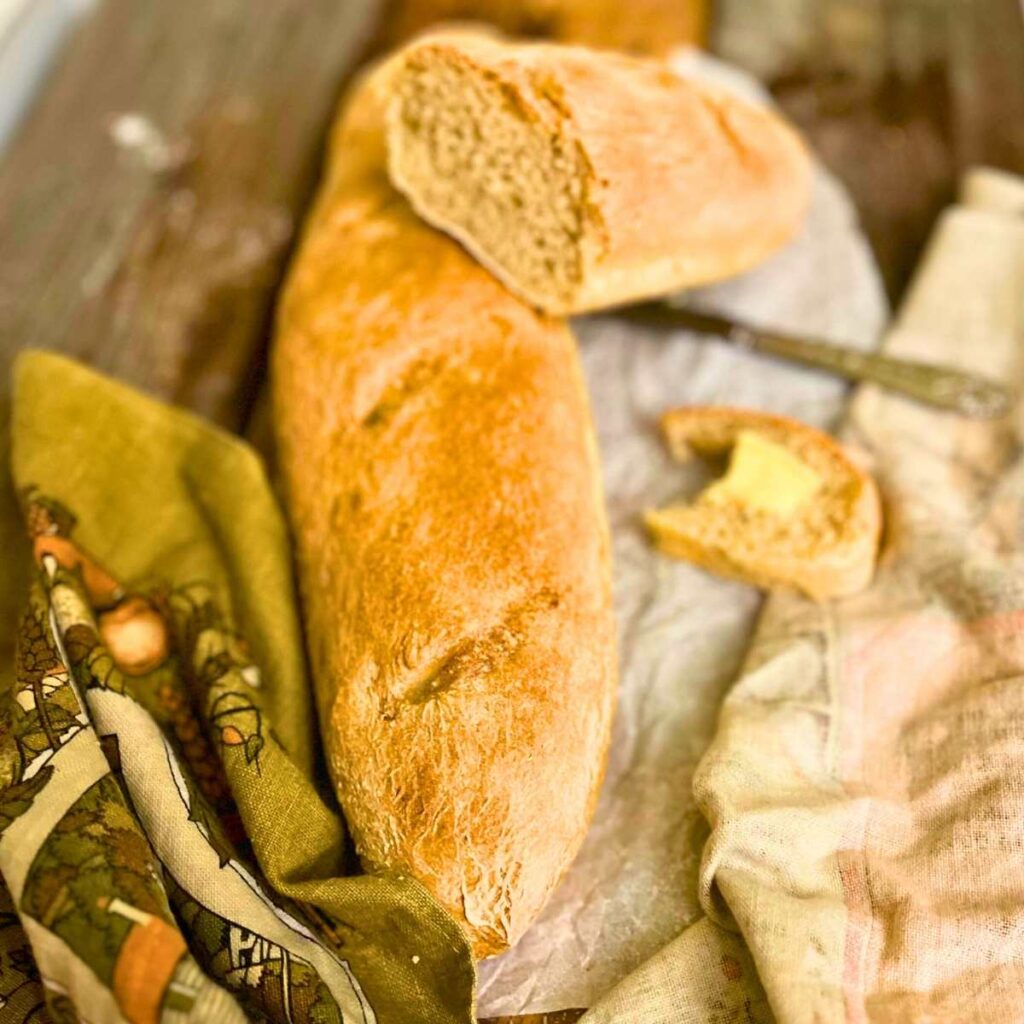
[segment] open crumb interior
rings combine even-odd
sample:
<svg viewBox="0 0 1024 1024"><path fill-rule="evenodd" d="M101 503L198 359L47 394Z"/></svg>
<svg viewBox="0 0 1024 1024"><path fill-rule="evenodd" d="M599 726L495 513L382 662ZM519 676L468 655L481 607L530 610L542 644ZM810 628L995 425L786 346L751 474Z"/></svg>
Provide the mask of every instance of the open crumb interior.
<svg viewBox="0 0 1024 1024"><path fill-rule="evenodd" d="M582 244L585 199L582 160L575 145L538 121L504 83L476 68L443 61L429 61L409 68L401 83L391 157L393 172L424 215L445 227L495 271L529 297L552 297L568 303L582 277Z"/></svg>

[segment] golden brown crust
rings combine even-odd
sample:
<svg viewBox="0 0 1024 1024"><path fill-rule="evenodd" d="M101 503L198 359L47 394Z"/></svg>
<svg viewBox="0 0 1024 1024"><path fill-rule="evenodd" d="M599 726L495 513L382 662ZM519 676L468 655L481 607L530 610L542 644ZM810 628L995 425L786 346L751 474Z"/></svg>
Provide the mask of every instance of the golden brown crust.
<svg viewBox="0 0 1024 1024"><path fill-rule="evenodd" d="M454 243L421 223L387 182L380 162L385 66L359 87L335 132L327 180L288 278L279 313L272 369L276 428L298 556L305 612L329 764L358 850L366 866L411 872L467 927L477 956L493 955L515 941L539 910L580 845L596 797L608 744L616 677L608 541L592 427L573 340L564 323L544 318L511 296Z"/></svg>
<svg viewBox="0 0 1024 1024"><path fill-rule="evenodd" d="M392 178L427 220L455 234L515 292L549 313L571 314L617 305L733 276L758 264L792 237L803 221L810 195L810 160L798 136L778 115L708 86L679 77L662 63L577 47L509 42L480 36L453 40L426 40L409 48L400 76L417 76L445 66L474 69L482 77L497 82L525 117L581 155L586 171L584 186L587 228L581 242L584 271L575 293L568 297L533 286L493 260L479 240L467 236L442 210L431 205L402 164L404 123L393 111L389 144Z"/></svg>
<svg viewBox="0 0 1024 1024"><path fill-rule="evenodd" d="M690 561L714 572L761 586L791 585L820 600L856 593L868 585L872 578L882 526L881 502L875 482L832 437L792 418L737 407L689 407L669 411L662 418L662 429L673 455L682 462L694 455L713 455L729 450L742 430L752 430L793 452L825 481L820 495L811 500L817 506L792 528L808 530L828 526L828 537L808 537L798 552L786 544L758 544L753 535L709 537L699 519L671 509L649 511L644 518L658 546L668 554Z"/></svg>

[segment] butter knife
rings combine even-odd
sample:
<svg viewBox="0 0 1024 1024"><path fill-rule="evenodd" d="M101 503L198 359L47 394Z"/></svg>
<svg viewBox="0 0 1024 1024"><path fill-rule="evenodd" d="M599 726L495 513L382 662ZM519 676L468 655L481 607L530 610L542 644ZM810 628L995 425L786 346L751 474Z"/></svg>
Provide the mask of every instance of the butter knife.
<svg viewBox="0 0 1024 1024"><path fill-rule="evenodd" d="M1014 393L1000 383L947 366L891 357L881 354L864 352L839 344L785 334L755 327L727 318L661 302L653 302L622 308L621 315L633 322L667 328L683 329L716 337L749 350L785 359L832 373L853 381L868 381L921 402L977 419L993 419L1007 414L1016 402Z"/></svg>

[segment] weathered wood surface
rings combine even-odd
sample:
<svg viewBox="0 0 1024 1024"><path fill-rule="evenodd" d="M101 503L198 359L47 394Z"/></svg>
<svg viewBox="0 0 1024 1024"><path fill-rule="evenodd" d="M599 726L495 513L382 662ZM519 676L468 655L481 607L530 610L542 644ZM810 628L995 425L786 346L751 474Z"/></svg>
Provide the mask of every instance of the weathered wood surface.
<svg viewBox="0 0 1024 1024"><path fill-rule="evenodd" d="M321 138L342 79L373 26L375 0L310 0L254 5L244 0L105 0L75 35L0 164L0 353L6 361L17 347L44 345L76 355L147 390L186 404L223 423L237 424L244 410L242 395L281 266L313 180Z"/></svg>
<svg viewBox="0 0 1024 1024"><path fill-rule="evenodd" d="M713 46L721 55L751 69L767 81L784 110L798 124L816 151L848 186L875 252L892 300L900 297L938 212L953 199L962 170L977 162L1024 173L1024 17L1019 0L719 0Z"/></svg>
<svg viewBox="0 0 1024 1024"><path fill-rule="evenodd" d="M75 32L0 162L0 544L6 575L23 574L8 479L9 370L13 354L26 346L44 346L73 355L157 395L189 406L230 427L242 424L264 337L272 294L312 183L322 136L341 83L353 66L375 21L377 0L293 0L255 5L246 0L102 0ZM0 587L0 666L9 666L14 608L3 606L17 587Z"/></svg>

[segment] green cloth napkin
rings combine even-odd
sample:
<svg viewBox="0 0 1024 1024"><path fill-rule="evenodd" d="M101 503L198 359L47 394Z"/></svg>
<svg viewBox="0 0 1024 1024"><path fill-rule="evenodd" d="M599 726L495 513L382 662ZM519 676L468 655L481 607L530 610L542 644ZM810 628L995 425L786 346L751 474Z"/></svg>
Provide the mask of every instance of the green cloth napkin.
<svg viewBox="0 0 1024 1024"><path fill-rule="evenodd" d="M0 1017L14 1021L177 1022L470 1022L476 975L465 937L420 885L408 877L354 874L354 857L320 769L316 727L304 661L286 528L257 455L235 438L60 357L27 352L15 366L11 469L36 570L18 630L15 669L0 698L0 969ZM18 582L7 573L0 588Z"/></svg>

